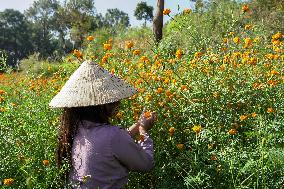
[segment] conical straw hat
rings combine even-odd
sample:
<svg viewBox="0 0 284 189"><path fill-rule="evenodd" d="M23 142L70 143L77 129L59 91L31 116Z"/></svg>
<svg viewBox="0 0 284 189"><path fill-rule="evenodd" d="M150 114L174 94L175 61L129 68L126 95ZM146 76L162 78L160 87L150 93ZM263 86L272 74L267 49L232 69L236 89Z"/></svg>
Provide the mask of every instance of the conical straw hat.
<svg viewBox="0 0 284 189"><path fill-rule="evenodd" d="M81 65L70 77L59 93L53 98L49 104L49 106L56 108L71 107L93 106L96 105L105 104L121 100L122 99L130 97L137 92L136 89L114 75L110 73L97 64L93 62L89 61L84 61Z"/></svg>

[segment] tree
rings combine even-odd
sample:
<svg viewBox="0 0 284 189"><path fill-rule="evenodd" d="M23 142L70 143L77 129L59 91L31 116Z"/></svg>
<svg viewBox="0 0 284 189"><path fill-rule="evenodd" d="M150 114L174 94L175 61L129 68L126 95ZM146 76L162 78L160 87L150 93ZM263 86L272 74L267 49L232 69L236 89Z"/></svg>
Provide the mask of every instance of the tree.
<svg viewBox="0 0 284 189"><path fill-rule="evenodd" d="M138 19L136 20L140 20L144 19L145 23L144 21L144 26L146 26L147 20L152 21L153 17L153 8L152 6L148 6L146 2L141 2L139 3L138 3L134 13L134 16Z"/></svg>
<svg viewBox="0 0 284 189"><path fill-rule="evenodd" d="M116 9L107 9L107 11L105 15L105 21L109 27L110 26L114 27L117 26L124 26L126 27L130 26L129 19L129 18L128 14L124 12L119 10L120 9L114 8Z"/></svg>
<svg viewBox="0 0 284 189"><path fill-rule="evenodd" d="M64 6L64 10L66 14L66 21L68 24L69 29L70 27L70 36L71 38L74 42L74 48L79 48L83 42L84 37L87 33L91 31L93 26L94 26L92 22L93 22L95 13L95 9L94 2L93 0L68 0Z"/></svg>
<svg viewBox="0 0 284 189"><path fill-rule="evenodd" d="M51 54L54 50L54 46L51 42L52 35L51 35L54 28L55 20L55 16L54 16L58 9L59 5L58 1L56 0L39 0L34 2L32 6L27 10L25 11L25 15L26 15L29 21L33 23L33 35L34 39L33 42L35 46L35 50L39 52L41 56L46 57Z"/></svg>
<svg viewBox="0 0 284 189"><path fill-rule="evenodd" d="M7 58L7 63L12 66L16 66L19 60L27 56L32 52L33 48L31 43L30 28L28 23L26 19L22 13L18 11L11 9L7 9L2 12L0 12L0 50L2 51L6 51L8 57Z"/></svg>
<svg viewBox="0 0 284 189"><path fill-rule="evenodd" d="M164 4L164 0L157 0L157 11L154 18L153 23L153 30L156 42L159 43L162 38L163 21L163 16Z"/></svg>

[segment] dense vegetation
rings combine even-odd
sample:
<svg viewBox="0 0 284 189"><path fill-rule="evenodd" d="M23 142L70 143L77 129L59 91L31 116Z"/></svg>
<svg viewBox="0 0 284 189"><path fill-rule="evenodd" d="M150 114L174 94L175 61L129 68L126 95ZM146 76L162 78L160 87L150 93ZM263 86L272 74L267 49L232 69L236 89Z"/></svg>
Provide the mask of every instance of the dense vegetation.
<svg viewBox="0 0 284 189"><path fill-rule="evenodd" d="M163 39L159 45L155 45L150 28L122 28L115 34L111 28L100 29L85 36L80 49L76 49L61 62L50 62L35 55L21 62L21 73L0 74L0 144L2 148L0 152L0 179L4 188L62 188L62 182L59 177L60 171L56 167L55 156L60 110L49 109L48 103L59 90L70 75L84 60L94 60L112 73L129 82L139 90L138 94L123 102L121 110L112 121L116 124L126 127L134 122L144 107L158 112L159 117L158 122L151 132L155 150L155 168L148 174L131 173L127 188L282 188L284 184L284 104L284 68L284 8L278 1L269 1L259 0L243 3L226 0L204 2L198 1L195 10L185 9L178 15L172 16L169 10L165 10L164 15L173 17L165 26Z"/></svg>

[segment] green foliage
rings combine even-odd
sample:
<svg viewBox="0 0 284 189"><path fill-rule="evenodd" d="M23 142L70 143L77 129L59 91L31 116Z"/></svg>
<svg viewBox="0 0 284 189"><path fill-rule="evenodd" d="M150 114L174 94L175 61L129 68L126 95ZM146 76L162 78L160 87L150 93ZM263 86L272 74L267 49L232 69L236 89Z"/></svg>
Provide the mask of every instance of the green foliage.
<svg viewBox="0 0 284 189"><path fill-rule="evenodd" d="M0 50L0 72L5 72L7 68L7 58L8 56L6 52L2 50Z"/></svg>
<svg viewBox="0 0 284 189"><path fill-rule="evenodd" d="M136 20L140 20L144 19L145 23L144 22L144 26L146 26L146 22L149 21L153 20L153 9L155 9L151 6L148 6L147 3L142 1L143 2L138 3L134 12L134 16L138 19Z"/></svg>
<svg viewBox="0 0 284 189"><path fill-rule="evenodd" d="M107 11L105 15L105 21L107 24L107 25L112 27L121 26L128 27L130 25L129 21L129 17L127 13L124 12L119 10L120 9L114 8L116 9L107 9Z"/></svg>

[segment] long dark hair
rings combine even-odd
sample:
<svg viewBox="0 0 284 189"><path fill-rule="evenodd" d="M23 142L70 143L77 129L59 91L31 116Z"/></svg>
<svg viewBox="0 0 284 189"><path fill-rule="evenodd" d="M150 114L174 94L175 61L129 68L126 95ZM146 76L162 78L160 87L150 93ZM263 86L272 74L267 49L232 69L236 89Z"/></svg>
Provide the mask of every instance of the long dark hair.
<svg viewBox="0 0 284 189"><path fill-rule="evenodd" d="M59 130L58 144L57 149L57 157L56 159L58 168L59 167L60 169L65 162L70 167L71 163L71 157L73 140L77 132L79 124L82 120L89 120L96 123L109 123L109 119L114 112L113 108L116 108L119 102L115 102L113 103L95 106L80 107L68 108L63 108L63 113L61 117L61 122ZM66 170L63 175L65 180L68 178L68 172L70 171Z"/></svg>

